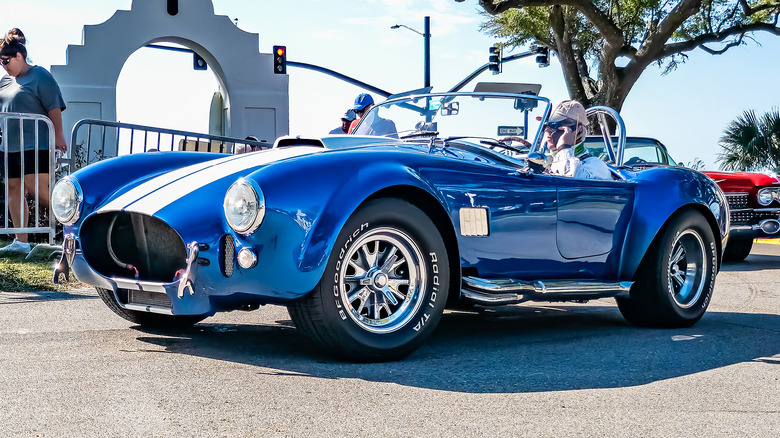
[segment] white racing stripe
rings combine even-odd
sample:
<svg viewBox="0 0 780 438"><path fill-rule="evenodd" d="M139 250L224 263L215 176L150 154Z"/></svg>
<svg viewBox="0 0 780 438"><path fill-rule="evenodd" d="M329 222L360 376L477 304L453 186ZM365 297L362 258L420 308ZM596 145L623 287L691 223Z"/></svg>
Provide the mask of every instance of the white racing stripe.
<svg viewBox="0 0 780 438"><path fill-rule="evenodd" d="M170 183L186 176L212 166L216 166L225 162L241 158L240 156L229 156L217 160L209 161L181 168L164 174L139 185L125 193L99 209L99 212L121 210L125 207L133 202Z"/></svg>
<svg viewBox="0 0 780 438"><path fill-rule="evenodd" d="M178 169L144 183L122 195L104 206L98 211L121 210L136 212L148 215L152 215L166 206L204 186L232 174L283 159L324 151L318 147L292 147L287 148L269 150L258 153L227 157Z"/></svg>

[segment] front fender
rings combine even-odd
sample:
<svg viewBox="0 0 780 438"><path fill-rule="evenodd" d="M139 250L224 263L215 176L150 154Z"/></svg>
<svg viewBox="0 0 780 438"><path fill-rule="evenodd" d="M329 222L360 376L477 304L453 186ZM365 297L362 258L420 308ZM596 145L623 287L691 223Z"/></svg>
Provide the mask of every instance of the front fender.
<svg viewBox="0 0 780 438"><path fill-rule="evenodd" d="M275 270L286 276L295 275L297 283L290 292L300 296L313 289L321 278L337 237L347 220L364 201L380 191L391 187L410 186L426 191L444 204L441 195L417 173L415 163L400 161L398 155L391 152L364 152L357 151L334 154L325 153L297 159L294 166L270 166L249 176L255 179L263 191L267 207L266 219L256 233L247 237L237 236L240 243L273 252L273 261L266 258L267 263L273 263Z"/></svg>

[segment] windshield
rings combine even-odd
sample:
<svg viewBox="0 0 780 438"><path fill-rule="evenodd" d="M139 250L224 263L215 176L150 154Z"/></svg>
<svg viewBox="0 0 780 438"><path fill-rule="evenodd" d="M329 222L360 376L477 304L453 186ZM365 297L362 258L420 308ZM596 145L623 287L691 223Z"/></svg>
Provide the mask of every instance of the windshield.
<svg viewBox="0 0 780 438"><path fill-rule="evenodd" d="M521 143L525 141L532 145L539 137L539 128L550 105L547 99L529 95L521 95L498 93L459 93L455 94L434 94L393 99L373 107L366 114L353 133L357 135L373 135L407 139L434 137L446 139L458 137L500 140L510 138Z"/></svg>
<svg viewBox="0 0 780 438"><path fill-rule="evenodd" d="M676 166L677 164L666 152L662 145L655 140L643 138L627 138L623 159L623 163L627 165L646 164L659 164ZM588 136L585 141L585 145L590 155L597 157L605 161L610 161L605 148L605 144L603 138L599 136ZM617 137L612 137L613 144L617 142Z"/></svg>

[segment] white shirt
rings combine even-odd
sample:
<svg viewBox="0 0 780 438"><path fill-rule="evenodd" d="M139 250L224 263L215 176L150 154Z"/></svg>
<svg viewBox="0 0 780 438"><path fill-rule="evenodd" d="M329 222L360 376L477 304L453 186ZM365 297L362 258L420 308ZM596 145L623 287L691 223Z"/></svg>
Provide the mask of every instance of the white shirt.
<svg viewBox="0 0 780 438"><path fill-rule="evenodd" d="M582 179L597 179L612 180L612 175L610 169L604 162L595 157L588 157L582 160L573 155L573 148L566 148L554 154L549 170L551 174L565 176Z"/></svg>

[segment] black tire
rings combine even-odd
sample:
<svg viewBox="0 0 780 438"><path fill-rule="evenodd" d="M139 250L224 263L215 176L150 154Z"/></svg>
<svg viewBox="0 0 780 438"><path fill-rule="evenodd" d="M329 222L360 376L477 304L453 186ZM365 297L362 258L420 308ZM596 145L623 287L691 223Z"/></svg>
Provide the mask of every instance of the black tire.
<svg viewBox="0 0 780 438"><path fill-rule="evenodd" d="M105 304L115 313L121 317L131 322L146 328L167 329L177 329L189 327L204 319L206 316L196 315L167 315L129 310L119 306L112 290L96 287L98 294Z"/></svg>
<svg viewBox="0 0 780 438"><path fill-rule="evenodd" d="M287 305L290 316L298 329L323 347L329 353L350 361L371 362L397 360L410 354L429 336L441 318L447 299L450 274L448 258L444 242L437 228L425 213L408 202L393 197L371 201L354 213L340 232L322 278L314 291L303 298Z"/></svg>
<svg viewBox="0 0 780 438"><path fill-rule="evenodd" d="M631 323L642 326L674 328L690 327L703 316L710 301L714 286L717 266L717 247L712 231L704 217L698 212L688 211L672 219L658 240L653 243L644 258L635 277L635 282L630 291L630 298L617 298L617 304L622 314Z"/></svg>
<svg viewBox="0 0 780 438"><path fill-rule="evenodd" d="M726 246L723 257L724 261L735 262L743 261L751 252L753 244L753 238L741 237L730 237Z"/></svg>

